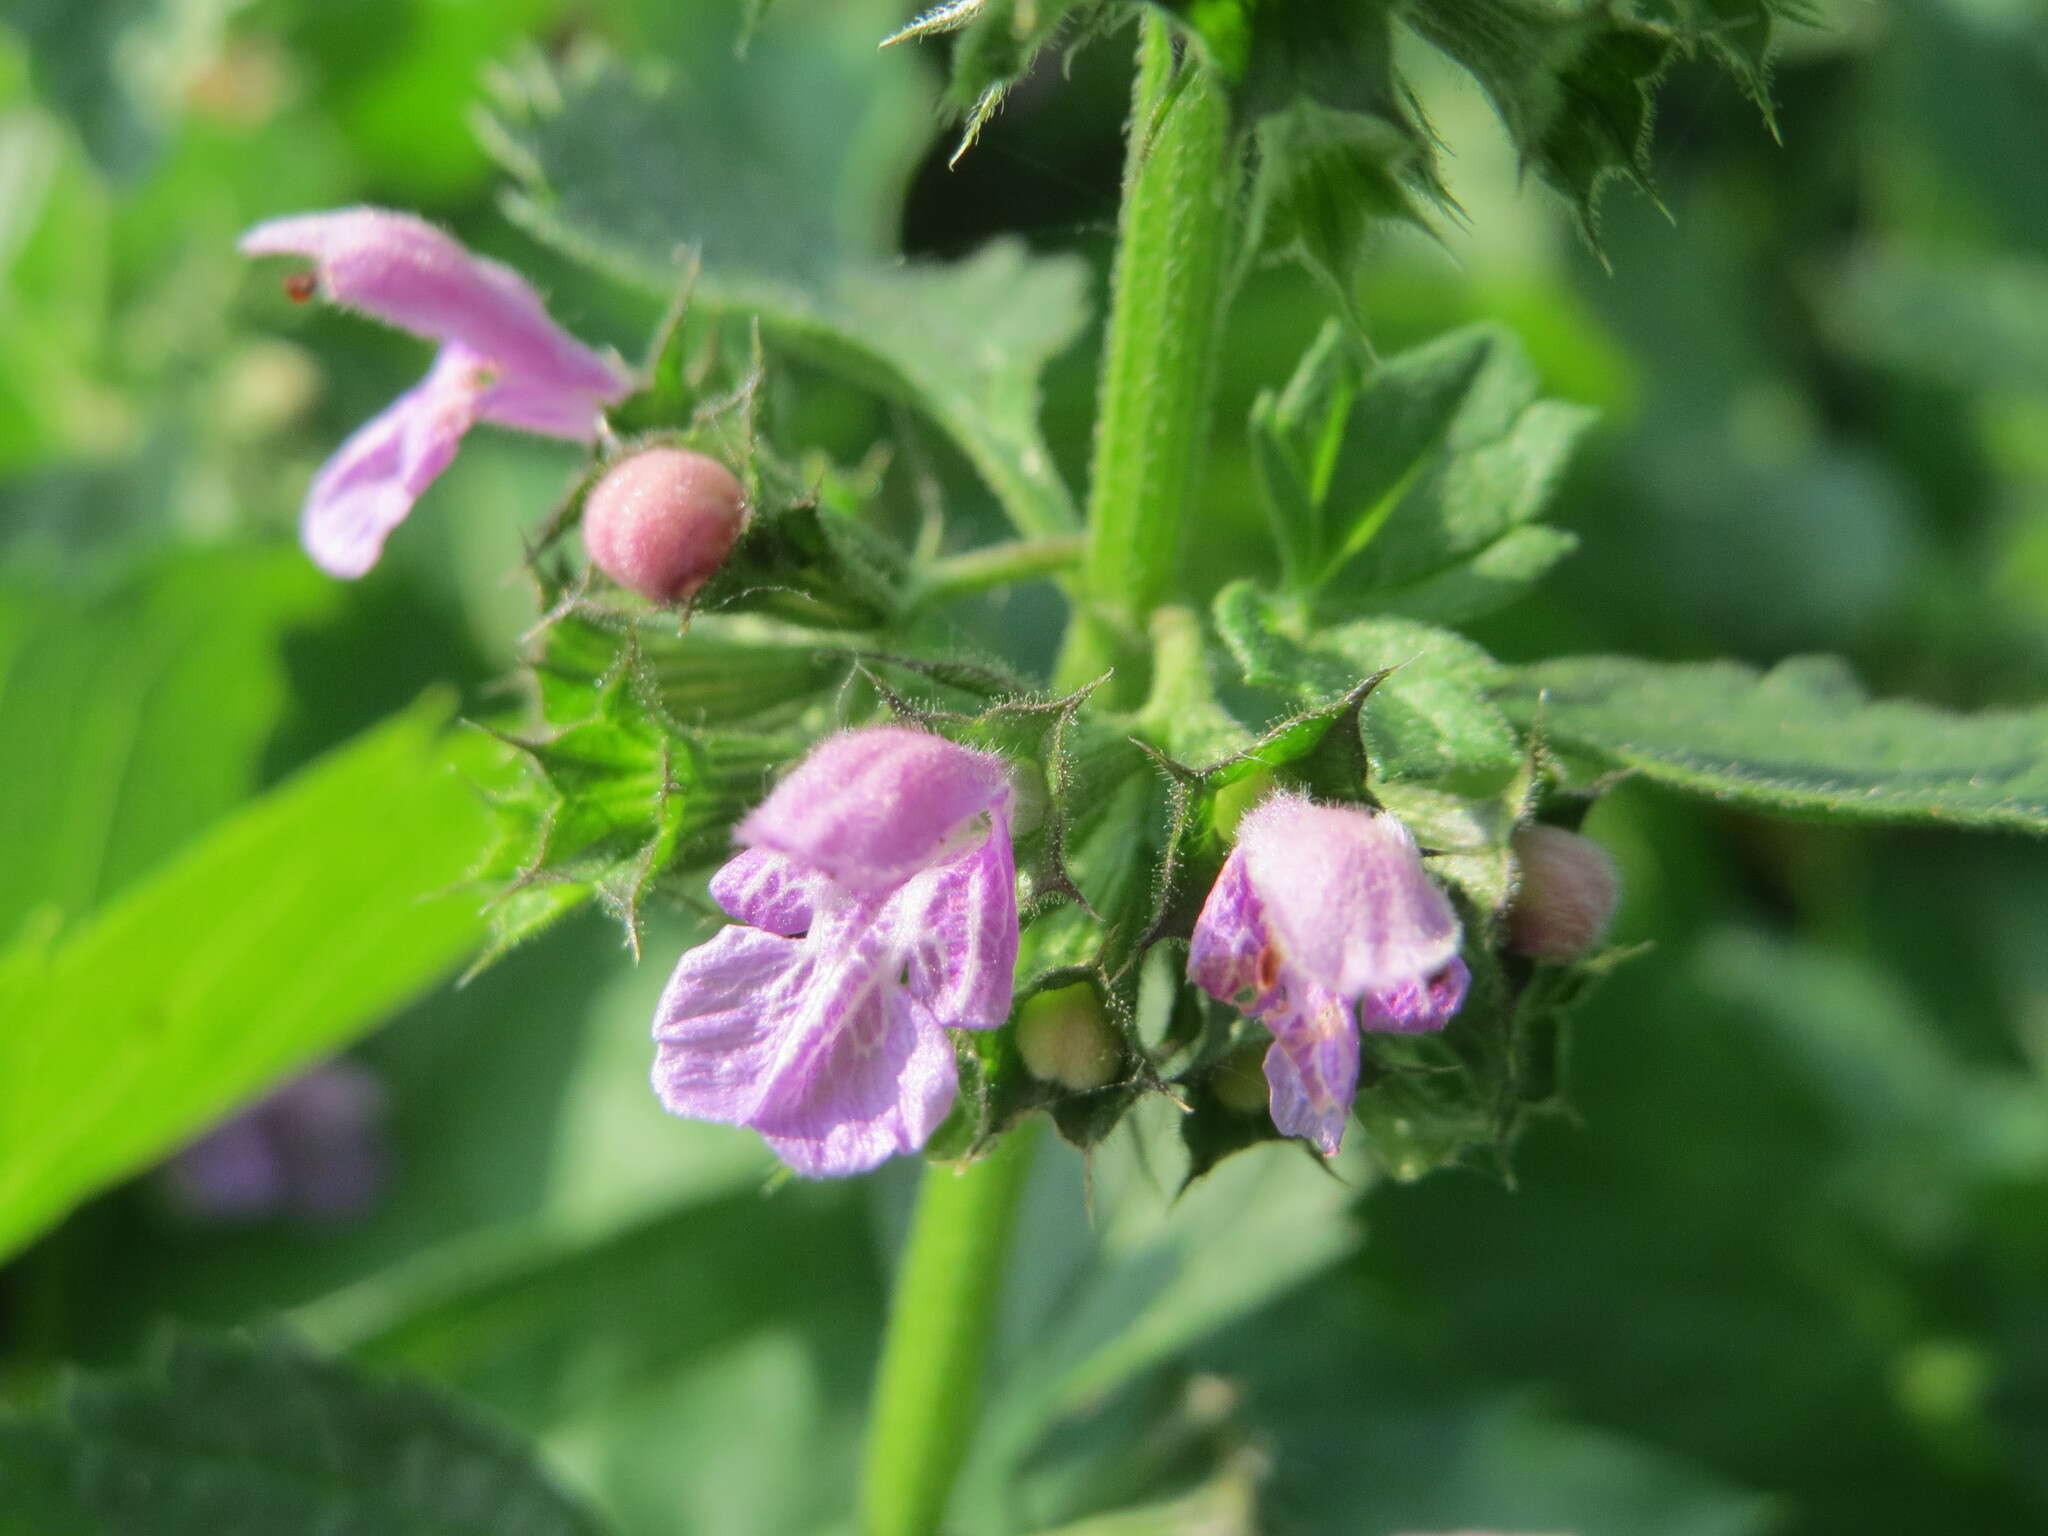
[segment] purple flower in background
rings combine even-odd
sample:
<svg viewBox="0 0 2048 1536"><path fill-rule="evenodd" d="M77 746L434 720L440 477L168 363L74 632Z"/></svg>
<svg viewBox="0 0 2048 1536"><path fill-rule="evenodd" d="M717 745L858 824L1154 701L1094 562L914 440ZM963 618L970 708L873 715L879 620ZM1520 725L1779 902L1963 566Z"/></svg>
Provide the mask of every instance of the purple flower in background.
<svg viewBox="0 0 2048 1536"><path fill-rule="evenodd" d="M324 1221L362 1214L373 1205L386 1183L385 1102L381 1085L366 1069L346 1060L318 1066L221 1124L174 1156L163 1168L171 1198L189 1214L212 1220L245 1220L287 1213Z"/></svg>
<svg viewBox="0 0 2048 1536"><path fill-rule="evenodd" d="M275 219L245 233L239 248L249 256L294 255L312 260L314 271L288 280L287 291L300 300L318 295L443 344L426 378L349 437L314 479L302 516L302 540L315 562L336 576L359 577L375 564L386 537L452 459L465 433L479 420L584 443L595 438L603 408L625 396L634 386L623 368L560 329L526 280L499 263L474 256L448 234L414 215L362 207Z"/></svg>
<svg viewBox="0 0 2048 1536"><path fill-rule="evenodd" d="M1012 795L1004 760L919 730L889 726L854 731L820 744L736 830L743 849L713 877L711 895L737 922L682 957L656 1010L654 1085L665 1107L678 1115L752 1127L797 1172L812 1177L854 1174L923 1145L949 1110L958 1088L950 1028L998 1028L1008 1016L1019 935L1009 821Z"/></svg>
<svg viewBox="0 0 2048 1536"><path fill-rule="evenodd" d="M1395 817L1359 808L1321 805L1281 792L1243 817L1238 838L1196 922L1188 974L1203 990L1267 1024L1275 1039L1265 1058L1272 1119L1282 1133L1310 1139L1326 1156L1337 1152L1357 1085L1361 1028L1417 1033L1441 1028L1463 1002L1470 974L1458 955L1461 928L1448 900L1427 876L1412 837Z"/></svg>

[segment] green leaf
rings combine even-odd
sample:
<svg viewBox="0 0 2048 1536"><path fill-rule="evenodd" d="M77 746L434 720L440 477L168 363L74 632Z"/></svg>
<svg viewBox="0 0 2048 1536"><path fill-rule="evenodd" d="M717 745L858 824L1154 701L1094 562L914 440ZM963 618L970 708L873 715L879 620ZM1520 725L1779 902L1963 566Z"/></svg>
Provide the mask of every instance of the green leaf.
<svg viewBox="0 0 2048 1536"><path fill-rule="evenodd" d="M1241 581L1222 591L1215 604L1216 625L1247 683L1286 691L1301 702L1321 702L1384 669L1393 670L1367 697L1361 724L1377 779L1446 783L1482 794L1498 789L1524 758L1517 737L1487 691L1499 680L1500 666L1479 647L1452 632L1402 619L1372 619L1318 629L1306 637L1280 604L1262 595L1253 584Z"/></svg>
<svg viewBox="0 0 2048 1536"><path fill-rule="evenodd" d="M546 624L534 663L539 718L523 733L500 737L524 766L493 789L498 840L480 873L506 886L491 907L491 941L477 966L488 964L593 898L623 925L637 954L643 904L657 888L693 896L676 882L681 870L726 848L731 827L763 794L773 770L800 750L804 735L724 728L724 722L755 726L788 724L850 670L850 658L755 627L703 621L678 635L671 619L638 621L571 610Z"/></svg>
<svg viewBox="0 0 2048 1536"><path fill-rule="evenodd" d="M1239 1157L1170 1201L1152 1172L1178 1134L1179 1111L1155 1098L1132 1114L1136 1133L1108 1141L1090 1157L1093 1221L1070 1204L1027 1207L1013 1253L1014 1272L984 1419L951 1507L952 1527L965 1531L1010 1528L1010 1511L1068 1502L1048 1439L1063 1421L1128 1476L1135 1470L1129 1448L1101 1441L1099 1416L1120 1391L1339 1259L1358 1239L1345 1213L1350 1197L1344 1183L1317 1175L1292 1148ZM1080 1171L1062 1158L1064 1180Z"/></svg>
<svg viewBox="0 0 2048 1536"><path fill-rule="evenodd" d="M150 1367L133 1374L84 1376L70 1382L55 1413L0 1416L0 1486L7 1490L0 1530L43 1536L147 1530L154 1536L212 1536L223 1531L323 1532L351 1536L594 1536L603 1528L553 1486L525 1449L441 1399L409 1384L375 1380L276 1342L254 1343L182 1332Z"/></svg>
<svg viewBox="0 0 2048 1536"><path fill-rule="evenodd" d="M537 63L500 81L492 138L498 156L521 184L508 211L539 238L666 301L681 284L678 252L695 251L701 263L692 302L710 312L758 317L769 340L928 415L982 475L1020 531L1036 537L1073 531L1079 521L1038 428L1039 377L1047 362L1076 340L1087 319L1085 264L1077 258L1028 256L1020 241L997 241L960 263L904 263L894 260L876 211L892 209L919 142L876 87L873 36L850 54L844 20L823 26L814 5L801 20L777 8L743 64L723 63L714 78L647 81L593 55L580 55L558 74ZM669 148L653 159L633 148L654 142Z"/></svg>
<svg viewBox="0 0 2048 1536"><path fill-rule="evenodd" d="M5 19L26 44L32 77L40 95L66 116L99 166L110 174L131 177L141 172L155 155L182 86L216 52L229 8L215 0L95 0L83 5L64 0L16 0Z"/></svg>
<svg viewBox="0 0 2048 1536"><path fill-rule="evenodd" d="M1536 372L1514 337L1492 326L1464 328L1367 368L1329 328L1310 349L1284 393L1262 396L1253 411L1252 439L1291 584L1339 612L1379 611L1444 621L1467 619L1513 600L1576 544L1570 534L1537 524L1592 413L1581 407L1539 398Z"/></svg>
<svg viewBox="0 0 2048 1536"><path fill-rule="evenodd" d="M1961 390L2048 391L2048 261L2020 256L1975 259L1933 256L1879 249L1854 260L1841 279L1819 290L1823 316L1842 345L1867 362Z"/></svg>
<svg viewBox="0 0 2048 1536"><path fill-rule="evenodd" d="M375 1368L415 1372L492 1410L576 1471L593 1496L629 1530L745 1531L750 1536L811 1536L848 1506L882 1300L870 1212L857 1185L792 1185L766 1195L743 1173L738 1193L682 1205L592 1238L587 1222L563 1222L542 1240L502 1244L486 1261L441 1267L437 1283L377 1316L348 1317L347 1297L315 1314L316 1330Z"/></svg>
<svg viewBox="0 0 2048 1536"><path fill-rule="evenodd" d="M1239 119L1255 129L1260 162L1253 187L1251 219L1258 247L1291 254L1328 287L1355 327L1363 325L1354 299L1373 237L1382 223L1397 220L1428 231L1427 211L1452 206L1434 166L1434 141L1411 94L1394 69L1393 7L1378 0L1297 0L1254 8L1237 3L1191 7L1191 21L1234 86ZM1233 67L1234 34L1249 29L1241 67Z"/></svg>
<svg viewBox="0 0 2048 1536"><path fill-rule="evenodd" d="M1511 711L1553 742L1612 767L1632 768L1657 782L1750 809L1819 819L1911 823L2048 833L2048 709L2015 710L1963 715L1908 701L1871 701L1847 669L1831 657L1794 658L1763 675L1733 662L1671 664L1616 657L1561 659L1519 670L1501 696Z"/></svg>
<svg viewBox="0 0 2048 1536"><path fill-rule="evenodd" d="M89 1195L147 1166L263 1087L366 1031L460 960L480 935L473 897L453 893L486 834L473 791L453 772L445 703L432 699L340 748L243 809L127 891L86 925L54 942L26 939L0 956L0 1186L0 1253L12 1251Z"/></svg>
<svg viewBox="0 0 2048 1536"><path fill-rule="evenodd" d="M287 701L282 637L334 611L338 591L295 551L221 549L164 558L90 603L0 586L0 781L9 786L0 808L0 940L10 935L33 905L46 902L73 916L86 913L239 802L255 786L261 753Z"/></svg>
<svg viewBox="0 0 2048 1536"><path fill-rule="evenodd" d="M1568 198L1588 243L1598 246L1597 200L1603 183L1619 177L1651 193L1649 142L1653 108L1652 89L1680 45L1676 33L1640 20L1610 0L1427 0L1406 9L1405 18L1423 37L1464 66L1486 92L1516 146L1522 162Z"/></svg>

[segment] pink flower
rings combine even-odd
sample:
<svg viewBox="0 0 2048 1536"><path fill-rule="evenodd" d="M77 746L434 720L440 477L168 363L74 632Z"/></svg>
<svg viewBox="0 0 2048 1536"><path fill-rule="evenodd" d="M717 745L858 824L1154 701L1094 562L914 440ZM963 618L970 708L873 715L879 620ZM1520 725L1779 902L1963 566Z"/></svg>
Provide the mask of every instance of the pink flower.
<svg viewBox="0 0 2048 1536"><path fill-rule="evenodd" d="M854 1174L923 1145L954 1103L958 1081L949 1028L998 1028L1008 1017L1019 935L1009 821L1012 795L1004 760L914 729L889 726L854 731L819 745L737 829L746 846L713 877L711 895L737 922L682 957L656 1010L654 1085L665 1106L678 1115L753 1127L796 1172L812 1177Z"/></svg>
<svg viewBox="0 0 2048 1536"><path fill-rule="evenodd" d="M374 566L386 538L452 458L468 429L480 420L582 443L595 438L603 409L631 392L633 381L619 363L590 349L558 327L526 280L502 264L474 256L444 231L412 215L363 207L274 219L249 230L239 244L246 256L297 255L314 262L313 274L287 283L295 297L320 296L443 344L426 377L348 439L315 477L302 514L302 540L315 562L336 576L358 577Z"/></svg>
<svg viewBox="0 0 2048 1536"><path fill-rule="evenodd" d="M1189 975L1203 990L1267 1024L1275 1039L1264 1060L1272 1118L1283 1134L1308 1138L1327 1156L1339 1148L1359 1078L1360 1028L1414 1033L1442 1028L1463 1002L1470 974L1458 956L1461 926L1445 895L1429 880L1411 836L1396 818L1361 808L1321 805L1285 792L1269 798L1244 817L1237 840L1198 918L1191 944Z"/></svg>

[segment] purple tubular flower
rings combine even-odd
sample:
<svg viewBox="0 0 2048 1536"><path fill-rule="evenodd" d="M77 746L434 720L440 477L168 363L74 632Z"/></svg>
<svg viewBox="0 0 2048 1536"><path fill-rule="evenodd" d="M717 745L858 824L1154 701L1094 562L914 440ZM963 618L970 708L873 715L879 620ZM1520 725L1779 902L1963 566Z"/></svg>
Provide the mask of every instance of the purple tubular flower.
<svg viewBox="0 0 2048 1536"><path fill-rule="evenodd" d="M463 435L477 420L584 443L595 437L603 409L631 392L632 379L615 361L588 348L557 326L530 284L499 263L474 256L446 233L418 217L374 208L357 208L274 219L247 231L239 245L246 256L297 255L315 263L307 291L443 344L427 377L350 438L315 479L301 519L304 543L316 562L335 576L356 577L373 567L386 537L453 457Z"/></svg>
<svg viewBox="0 0 2048 1536"><path fill-rule="evenodd" d="M1297 795L1280 792L1248 813L1193 932L1188 975L1203 989L1267 1024L1275 1040L1264 1061L1274 1123L1284 1134L1308 1138L1327 1156L1337 1152L1357 1087L1360 1028L1410 1033L1441 1029L1462 1003L1471 978L1459 957L1460 925L1445 895L1429 880L1411 836L1396 818L1358 808L1319 805Z"/></svg>
<svg viewBox="0 0 2048 1536"><path fill-rule="evenodd" d="M949 1111L958 1088L949 1028L997 1028L1008 1017L1019 935L1009 820L1012 793L1003 759L912 728L876 727L832 738L815 749L737 829L743 848L712 878L711 895L736 922L681 958L656 1011L654 1086L665 1107L678 1115L752 1127L798 1173L813 1177L854 1174L922 1146Z"/></svg>

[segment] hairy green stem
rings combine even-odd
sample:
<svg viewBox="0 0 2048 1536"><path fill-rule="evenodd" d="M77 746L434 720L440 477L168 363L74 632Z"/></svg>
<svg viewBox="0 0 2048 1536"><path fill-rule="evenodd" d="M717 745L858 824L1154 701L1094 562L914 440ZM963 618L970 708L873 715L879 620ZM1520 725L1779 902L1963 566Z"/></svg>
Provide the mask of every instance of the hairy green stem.
<svg viewBox="0 0 2048 1536"><path fill-rule="evenodd" d="M1151 610L1174 595L1181 525L1192 499L1208 431L1217 344L1225 303L1238 180L1226 93L1201 65L1178 57L1169 23L1154 15L1143 23L1098 409L1088 508L1088 547L1058 681L1077 686L1112 664L1123 667L1115 693L1133 700L1143 689L1145 622Z"/></svg>
<svg viewBox="0 0 2048 1536"><path fill-rule="evenodd" d="M1000 543L934 561L917 572L905 606L914 613L964 596L1032 578L1062 573L1079 564L1085 551L1085 540L1078 534Z"/></svg>
<svg viewBox="0 0 2048 1536"><path fill-rule="evenodd" d="M934 1536L975 1427L984 1363L1019 1201L1040 1131L1034 1119L1012 1129L987 1158L964 1167L935 1164L927 1166L895 1287L873 1399L860 1514L862 1536Z"/></svg>

